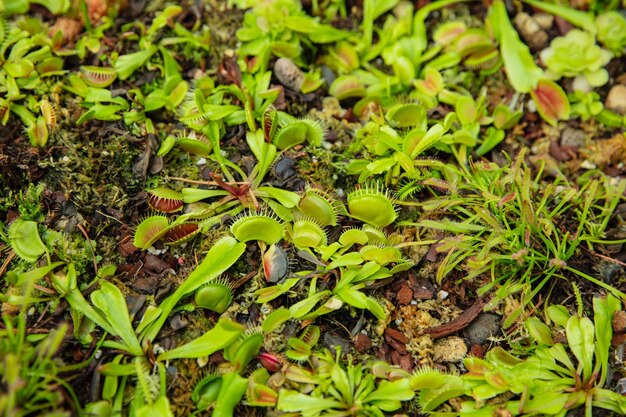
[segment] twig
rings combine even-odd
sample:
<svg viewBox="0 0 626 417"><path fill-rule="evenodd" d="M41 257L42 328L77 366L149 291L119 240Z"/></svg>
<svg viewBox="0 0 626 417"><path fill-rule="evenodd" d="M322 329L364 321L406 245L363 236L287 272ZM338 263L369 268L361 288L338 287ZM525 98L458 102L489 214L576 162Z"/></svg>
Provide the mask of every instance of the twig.
<svg viewBox="0 0 626 417"><path fill-rule="evenodd" d="M81 231L85 237L91 249L94 267L94 269L97 277L98 272L97 259L96 261L95 251L92 243L86 231L82 225L81 224L77 224L77 226Z"/></svg>
<svg viewBox="0 0 626 417"><path fill-rule="evenodd" d="M423 333L428 334L434 339L443 337L457 332L467 327L482 311L487 302L484 298L478 298L471 307L466 310L457 318L449 322L426 329Z"/></svg>
<svg viewBox="0 0 626 417"><path fill-rule="evenodd" d="M13 259L16 255L17 254L13 251L11 251L8 256L5 260L0 268L0 276L2 276L5 272L8 267L8 266Z"/></svg>

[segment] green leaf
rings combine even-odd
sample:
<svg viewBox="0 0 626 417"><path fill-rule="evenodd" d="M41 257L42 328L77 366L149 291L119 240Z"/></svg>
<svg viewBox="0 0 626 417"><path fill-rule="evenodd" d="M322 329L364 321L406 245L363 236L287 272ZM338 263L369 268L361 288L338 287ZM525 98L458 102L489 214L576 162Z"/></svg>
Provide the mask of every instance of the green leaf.
<svg viewBox="0 0 626 417"><path fill-rule="evenodd" d="M379 319L383 321L386 317L384 309L374 300L364 294L353 287L346 287L336 292L336 295L341 298L344 302L354 307L362 309L367 309Z"/></svg>
<svg viewBox="0 0 626 417"><path fill-rule="evenodd" d="M595 345L594 340L595 335L593 322L589 318L585 317L572 316L568 321L566 327L566 332L569 348L577 359L579 363L579 367L582 366L582 372L583 380L586 382L593 372L593 361Z"/></svg>
<svg viewBox="0 0 626 417"><path fill-rule="evenodd" d="M27 77L35 69L34 65L31 61L26 59L23 59L17 62L6 62L3 67L7 74L15 78L23 78Z"/></svg>
<svg viewBox="0 0 626 417"><path fill-rule="evenodd" d="M70 0L30 0L31 3L35 3L45 7L53 14L56 15L67 12L71 4ZM13 3L13 1L4 1L7 3Z"/></svg>
<svg viewBox="0 0 626 417"><path fill-rule="evenodd" d="M462 125L473 123L477 119L478 115L478 107L476 103L472 97L465 96L461 96L457 101L455 107L455 111Z"/></svg>
<svg viewBox="0 0 626 417"><path fill-rule="evenodd" d="M565 405L568 399L568 394L566 393L545 391L538 396L536 396L524 403L523 408L525 415L555 415L565 410Z"/></svg>
<svg viewBox="0 0 626 417"><path fill-rule="evenodd" d="M438 123L432 126L413 148L411 151L411 157L414 159L422 154L426 150L436 144L442 137L445 132L443 125Z"/></svg>
<svg viewBox="0 0 626 417"><path fill-rule="evenodd" d="M379 384L377 389L366 397L362 402L373 403L385 411L393 411L400 407L400 401L409 401L415 396L414 392L411 388L409 380L405 378L402 378L392 382L383 380ZM397 404L387 402L391 400L398 403ZM393 407L387 407L392 404L393 404Z"/></svg>
<svg viewBox="0 0 626 417"><path fill-rule="evenodd" d="M273 187L266 186L262 186L257 188L257 192L264 193L277 200L279 203L288 208L292 208L298 204L300 200L300 196L293 192Z"/></svg>
<svg viewBox="0 0 626 417"><path fill-rule="evenodd" d="M231 363L235 371L239 372L242 371L251 360L258 355L261 346L263 342L263 335L260 333L253 333L242 336L237 340L224 349L224 358Z"/></svg>
<svg viewBox="0 0 626 417"><path fill-rule="evenodd" d="M550 305L547 310L548 316L552 321L560 326L565 328L569 319L571 315L568 310L564 306L560 305Z"/></svg>
<svg viewBox="0 0 626 417"><path fill-rule="evenodd" d="M245 330L245 326L226 318L221 318L213 328L201 336L188 343L166 352L158 356L157 360L159 361L183 358L198 358L204 356L208 356L226 347L236 340Z"/></svg>
<svg viewBox="0 0 626 417"><path fill-rule="evenodd" d="M235 407L239 402L244 394L248 384L248 380L233 372L230 372L223 376L222 377L222 383L215 404L213 411L211 414L212 417L232 417L234 412Z"/></svg>
<svg viewBox="0 0 626 417"><path fill-rule="evenodd" d="M143 356L143 351L136 336L132 326L126 302L123 295L117 286L105 281L101 283L101 288L91 294L91 299L95 307L98 308L115 332L114 335L119 336L127 347L130 354L137 356Z"/></svg>
<svg viewBox="0 0 626 417"><path fill-rule="evenodd" d="M134 53L119 56L113 66L117 73L120 80L124 80L130 77L134 71L143 66L152 56L158 49L155 45L150 45L148 48Z"/></svg>
<svg viewBox="0 0 626 417"><path fill-rule="evenodd" d="M277 409L281 411L292 412L298 412L305 416L315 416L320 414L325 411L329 411L335 408L342 408L343 404L339 401L316 397L309 396L296 391L286 390L284 389L280 391L277 405Z"/></svg>
<svg viewBox="0 0 626 417"><path fill-rule="evenodd" d="M489 14L489 20L494 28L496 34L499 34L500 48L506 71L508 80L516 91L524 93L528 93L535 88L539 80L543 75L543 71L536 65L528 47L519 38L508 17L503 0L495 0L490 9Z"/></svg>
<svg viewBox="0 0 626 417"><path fill-rule="evenodd" d="M46 252L46 247L43 243L39 235L37 222L31 221L26 221L18 218L10 225L8 233L11 246L17 255L28 262L35 262L42 255Z"/></svg>
<svg viewBox="0 0 626 417"><path fill-rule="evenodd" d="M351 252L347 254L342 255L335 259L331 263L327 265L326 270L329 271L336 268L346 266L357 265L362 264L363 260L361 256L358 252Z"/></svg>
<svg viewBox="0 0 626 417"><path fill-rule="evenodd" d="M174 417L174 415L170 408L169 399L164 395L159 397L156 401L150 404L146 404L137 410L136 417Z"/></svg>
<svg viewBox="0 0 626 417"><path fill-rule="evenodd" d="M36 282L58 267L59 266L64 264L64 262L58 261L42 267L34 269L21 273L17 274L17 279L15 283L16 286L21 286L28 282Z"/></svg>
<svg viewBox="0 0 626 417"><path fill-rule="evenodd" d="M596 367L600 367L601 371L600 379L595 386L604 386L607 374L609 359L609 354L613 332L612 321L614 314L621 309L621 303L619 299L609 294L604 298L598 297L594 297L593 302L595 328L596 346Z"/></svg>
<svg viewBox="0 0 626 417"><path fill-rule="evenodd" d="M208 190L192 188L184 188L182 191L182 198L185 203L192 203L200 201L206 199L214 197L221 197L229 195L228 191L219 189L217 190Z"/></svg>
<svg viewBox="0 0 626 417"><path fill-rule="evenodd" d="M292 317L288 310L284 307L281 307L268 314L262 324L262 329L264 333L269 333L277 329L280 325L284 323Z"/></svg>
<svg viewBox="0 0 626 417"><path fill-rule="evenodd" d="M535 317L531 317L526 321L526 325L530 334L535 340L538 344L551 345L553 344L550 328L543 323L542 321Z"/></svg>
<svg viewBox="0 0 626 417"><path fill-rule="evenodd" d="M319 301L330 294L330 290L324 290L308 297L290 307L289 310L291 317L297 319L304 316L312 310Z"/></svg>

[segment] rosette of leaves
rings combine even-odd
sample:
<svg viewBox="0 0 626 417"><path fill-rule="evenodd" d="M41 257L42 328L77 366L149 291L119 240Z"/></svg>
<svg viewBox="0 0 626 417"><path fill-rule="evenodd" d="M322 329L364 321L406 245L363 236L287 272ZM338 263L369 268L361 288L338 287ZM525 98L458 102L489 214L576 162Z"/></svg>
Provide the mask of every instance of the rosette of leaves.
<svg viewBox="0 0 626 417"><path fill-rule="evenodd" d="M407 377L399 377L391 380L388 374L379 378L371 371L376 363L370 363L366 365L354 364L349 360L347 365L343 365L339 358L339 350L335 359L329 351L325 350L312 356L311 361L315 367L310 371L301 369L295 365L290 367L285 374L286 379L300 385L302 391L298 390L284 389L280 390L276 407L280 411L297 413L309 417L346 415L380 417L401 407L403 401L409 401L415 396ZM307 393L304 388L313 385L313 390Z"/></svg>
<svg viewBox="0 0 626 417"><path fill-rule="evenodd" d="M349 33L321 23L316 19L305 14L299 2L292 0L272 0L263 2L240 2L242 7L255 6L244 15L243 27L238 30L236 36L242 43L238 53L244 60L242 67L251 72L266 71L271 56L275 56L292 59L298 64L302 64L302 43L307 42L322 44L335 42L347 37Z"/></svg>
<svg viewBox="0 0 626 417"><path fill-rule="evenodd" d="M611 319L621 306L617 298L609 296L605 298L593 298L594 321L579 314L571 315L564 306L552 305L547 309L549 318L565 336L566 343L556 342L551 329L538 318L533 317L526 321L526 327L533 341L522 355L514 356L498 346L488 352L484 359L466 357L464 364L468 372L461 376L443 374L431 369L421 369L410 380L412 388L419 391L418 400L423 412L436 416L452 415L438 410L447 400L457 416L496 415L525 416L545 415L550 416L564 416L571 410L584 407L584 415L590 417L597 414L600 409L609 410L621 416L626 412L626 397L606 388L612 332Z"/></svg>
<svg viewBox="0 0 626 417"><path fill-rule="evenodd" d="M586 93L581 91L574 91L573 93L568 95L571 105L572 116L581 118L581 120L586 121L593 117L594 117L601 113L604 107L599 95L595 92Z"/></svg>
<svg viewBox="0 0 626 417"><path fill-rule="evenodd" d="M626 18L621 14L615 11L611 11L600 15L596 19L596 26L598 31L597 36L598 40L608 49L617 56L621 56L626 48Z"/></svg>
<svg viewBox="0 0 626 417"><path fill-rule="evenodd" d="M593 87L598 87L607 83L609 78L608 73L603 67L610 61L612 56L610 52L596 45L594 37L590 33L577 29L573 29L564 36L555 38L548 48L544 49L540 54L542 61L547 67L546 75L554 80L563 77L575 77L574 85L589 85Z"/></svg>
<svg viewBox="0 0 626 417"><path fill-rule="evenodd" d="M34 25L28 26L28 30L24 30L14 25L6 25L2 22L0 30L0 121L4 126L8 121L10 114L14 114L20 118L32 145L37 146L43 146L47 143L49 131L56 126L56 113L53 107L45 97L53 88L47 78L53 76L63 74L63 59L55 55L52 51L52 40L48 37L35 31L43 30L41 22L33 20Z"/></svg>
<svg viewBox="0 0 626 417"><path fill-rule="evenodd" d="M338 240L329 244L319 244L300 251L300 255L322 268L315 271L301 271L296 276L288 278L274 286L265 287L257 291L258 302L264 303L270 301L287 292L300 281L299 276L313 275L308 296L289 307L285 317L304 320L312 319L339 309L345 305L369 311L378 319L383 320L388 314L377 300L364 292L373 281L387 278L397 273L407 270L413 266L412 261L403 257L401 250L402 238L394 234L387 236L380 228L367 224L360 229L350 229L345 231ZM394 221L396 213L390 200L382 194L373 194L369 192L356 194L353 198L359 201L364 198L367 205L371 207L370 216L376 216L375 220L386 219L385 223ZM339 276L332 289L316 290L319 276L330 275ZM383 217L379 216L378 211L388 213ZM362 218L365 222L372 219ZM311 235L310 229L306 234ZM386 205L382 202L387 199Z"/></svg>
<svg viewBox="0 0 626 417"><path fill-rule="evenodd" d="M375 157L355 159L348 165L348 172L352 174L359 174L359 182L363 182L374 176L384 175L386 184L396 184L402 177L415 178L421 178L422 172L419 168L423 161L418 158L440 141L450 126L445 121L428 126L425 108L418 104L400 104L391 108L386 115L386 120L371 121L356 132L357 141L354 148L366 150ZM400 131L391 126L396 126L400 128L410 128L410 130Z"/></svg>

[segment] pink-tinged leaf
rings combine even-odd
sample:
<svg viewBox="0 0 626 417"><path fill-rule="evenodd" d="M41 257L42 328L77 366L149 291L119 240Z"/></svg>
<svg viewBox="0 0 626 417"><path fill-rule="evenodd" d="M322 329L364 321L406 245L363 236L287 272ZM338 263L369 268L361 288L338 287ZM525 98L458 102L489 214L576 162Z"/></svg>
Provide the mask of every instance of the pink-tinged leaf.
<svg viewBox="0 0 626 417"><path fill-rule="evenodd" d="M424 71L424 80L416 80L415 83L416 88L421 92L431 97L435 97L444 87L443 79L441 75L437 70L433 68L427 67Z"/></svg>
<svg viewBox="0 0 626 417"><path fill-rule="evenodd" d="M555 126L558 120L567 120L570 115L570 104L566 95L560 86L551 80L541 79L533 90L531 90L531 95L542 118L551 125Z"/></svg>
<svg viewBox="0 0 626 417"><path fill-rule="evenodd" d="M441 24L435 31L433 35L433 40L439 44L445 46L449 45L460 35L468 28L465 23L457 21L452 21Z"/></svg>

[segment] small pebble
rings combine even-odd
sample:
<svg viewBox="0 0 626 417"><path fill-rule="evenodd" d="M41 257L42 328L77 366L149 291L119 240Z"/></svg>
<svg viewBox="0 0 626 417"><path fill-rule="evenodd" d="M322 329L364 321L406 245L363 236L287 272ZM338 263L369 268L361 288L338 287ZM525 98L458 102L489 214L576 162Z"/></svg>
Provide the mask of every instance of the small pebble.
<svg viewBox="0 0 626 417"><path fill-rule="evenodd" d="M514 20L516 26L524 39L532 49L537 50L542 49L547 46L548 40L548 34L534 18L527 14L522 12L517 14Z"/></svg>
<svg viewBox="0 0 626 417"><path fill-rule="evenodd" d="M568 147L575 147L579 148L584 146L587 136L585 132L579 129L575 129L570 127L566 127L561 133L560 142L561 146Z"/></svg>
<svg viewBox="0 0 626 417"><path fill-rule="evenodd" d="M357 351L362 353L370 349L372 345L371 339L367 335L363 333L360 333L355 336L354 344Z"/></svg>
<svg viewBox="0 0 626 417"><path fill-rule="evenodd" d="M304 80L304 75L300 68L291 60L287 58L280 58L275 62L274 69L274 74L281 84L290 89L295 91L299 91Z"/></svg>
<svg viewBox="0 0 626 417"><path fill-rule="evenodd" d="M596 169L597 167L598 166L588 160L584 160L580 165L581 168L590 170L592 169Z"/></svg>
<svg viewBox="0 0 626 417"><path fill-rule="evenodd" d="M609 92L605 101L605 106L606 108L622 115L626 115L626 85L619 84L614 86L613 86Z"/></svg>
<svg viewBox="0 0 626 417"><path fill-rule="evenodd" d="M554 23L554 16L550 14L546 13L535 13L532 17L543 29L548 30L552 28Z"/></svg>
<svg viewBox="0 0 626 417"><path fill-rule="evenodd" d="M472 345L484 343L488 338L498 335L501 331L500 322L501 319L499 315L488 313L482 313L465 329L464 333L467 337Z"/></svg>

